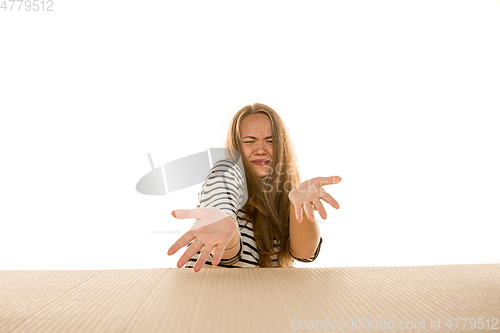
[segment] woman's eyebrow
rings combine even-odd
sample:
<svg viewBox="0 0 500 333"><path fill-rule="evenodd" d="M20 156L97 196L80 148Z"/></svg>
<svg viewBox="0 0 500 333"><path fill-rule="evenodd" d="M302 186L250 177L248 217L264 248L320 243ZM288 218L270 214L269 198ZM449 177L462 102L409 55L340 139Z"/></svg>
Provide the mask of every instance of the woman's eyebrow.
<svg viewBox="0 0 500 333"><path fill-rule="evenodd" d="M248 138L257 139L255 137L251 136L247 136L242 139L246 138ZM264 139L272 138L272 136L269 136Z"/></svg>

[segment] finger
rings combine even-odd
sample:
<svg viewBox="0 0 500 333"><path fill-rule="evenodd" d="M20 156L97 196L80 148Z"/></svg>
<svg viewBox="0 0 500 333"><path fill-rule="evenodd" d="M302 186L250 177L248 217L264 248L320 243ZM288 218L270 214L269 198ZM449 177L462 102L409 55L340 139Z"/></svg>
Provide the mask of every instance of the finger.
<svg viewBox="0 0 500 333"><path fill-rule="evenodd" d="M341 181L341 177L337 176L332 176L330 177L317 177L317 179L315 185L323 186L324 185L335 184L340 182Z"/></svg>
<svg viewBox="0 0 500 333"><path fill-rule="evenodd" d="M295 206L294 204L295 210L296 218L299 223L302 222L302 206L297 206L299 205Z"/></svg>
<svg viewBox="0 0 500 333"><path fill-rule="evenodd" d="M184 266L190 258L192 258L203 246L198 241L194 240L187 248L186 250L178 261L177 263L177 267L180 268Z"/></svg>
<svg viewBox="0 0 500 333"><path fill-rule="evenodd" d="M324 192L321 197L321 199L322 199L328 203L333 207L337 209L339 209L339 205L337 201L328 193L326 192Z"/></svg>
<svg viewBox="0 0 500 333"><path fill-rule="evenodd" d="M200 211L199 213L198 209L179 209L172 211L172 216L175 216L173 217L181 219L192 218L200 218L201 216Z"/></svg>
<svg viewBox="0 0 500 333"><path fill-rule="evenodd" d="M225 249L228 243L226 245L220 244L217 245L215 249L216 249L215 253L212 260L212 264L214 267L218 265L220 262Z"/></svg>
<svg viewBox="0 0 500 333"><path fill-rule="evenodd" d="M326 219L327 216L326 211L323 205L319 199L315 199L313 202L314 208L315 206L320 215L323 219Z"/></svg>
<svg viewBox="0 0 500 333"><path fill-rule="evenodd" d="M174 254L181 248L187 245L190 241L194 239L194 236L192 232L190 231L189 231L186 233L177 240L169 249L167 253L170 256Z"/></svg>
<svg viewBox="0 0 500 333"><path fill-rule="evenodd" d="M314 220L314 215L313 208L311 203L307 201L307 202L304 203L304 210L308 219L311 221Z"/></svg>
<svg viewBox="0 0 500 333"><path fill-rule="evenodd" d="M202 268L208 258L211 251L214 246L207 246L206 243L203 249L203 250L199 256L199 257L193 269L194 269L195 272L199 272Z"/></svg>
<svg viewBox="0 0 500 333"><path fill-rule="evenodd" d="M180 268L184 266L190 258L192 258L195 254L199 252L203 246L198 242L195 239L187 248L186 250L178 261L177 263L177 267Z"/></svg>

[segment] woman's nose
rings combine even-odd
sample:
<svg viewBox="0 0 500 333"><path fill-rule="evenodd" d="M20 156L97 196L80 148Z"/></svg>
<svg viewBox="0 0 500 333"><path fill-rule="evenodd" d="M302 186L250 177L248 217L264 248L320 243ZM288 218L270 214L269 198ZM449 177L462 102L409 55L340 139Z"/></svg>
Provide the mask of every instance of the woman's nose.
<svg viewBox="0 0 500 333"><path fill-rule="evenodd" d="M264 146L264 142L260 141L261 142L257 142L256 150L254 150L258 153L262 153L265 152Z"/></svg>

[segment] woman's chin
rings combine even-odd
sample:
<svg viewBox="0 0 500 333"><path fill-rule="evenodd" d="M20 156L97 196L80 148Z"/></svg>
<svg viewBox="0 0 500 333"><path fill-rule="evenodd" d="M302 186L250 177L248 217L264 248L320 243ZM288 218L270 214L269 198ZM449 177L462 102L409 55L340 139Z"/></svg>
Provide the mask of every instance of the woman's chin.
<svg viewBox="0 0 500 333"><path fill-rule="evenodd" d="M266 177L269 173L269 172L268 168L264 168L260 166L256 166L255 168L254 166L255 173L261 178L262 178Z"/></svg>

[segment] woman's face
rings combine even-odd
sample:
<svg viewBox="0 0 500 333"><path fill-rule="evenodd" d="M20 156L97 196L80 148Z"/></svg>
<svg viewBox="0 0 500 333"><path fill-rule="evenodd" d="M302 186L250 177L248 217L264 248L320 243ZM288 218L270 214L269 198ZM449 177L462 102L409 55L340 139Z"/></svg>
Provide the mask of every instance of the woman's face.
<svg viewBox="0 0 500 333"><path fill-rule="evenodd" d="M248 161L254 166L254 170L261 178L266 176L270 171L270 167L266 166L272 158L273 152L271 122L268 116L261 113L248 116L241 122L240 127L243 154Z"/></svg>

